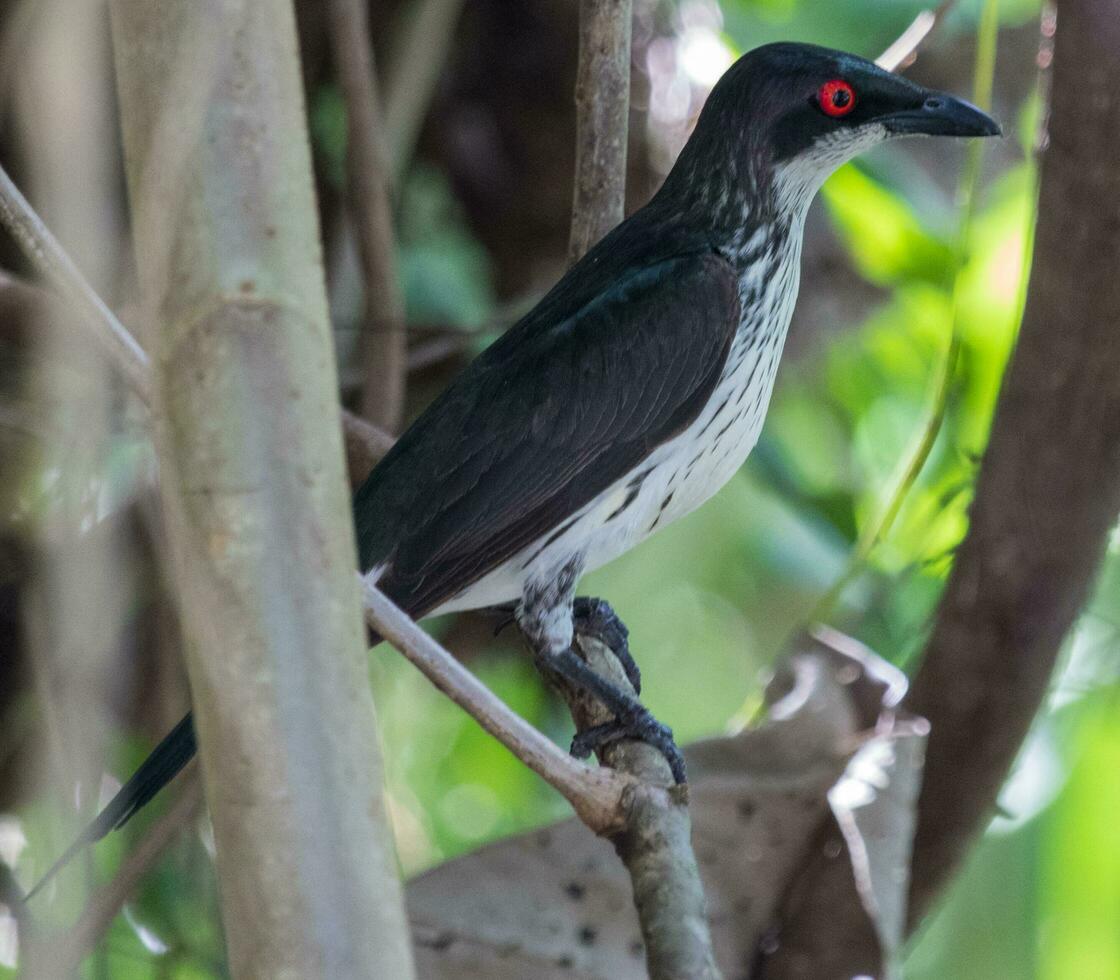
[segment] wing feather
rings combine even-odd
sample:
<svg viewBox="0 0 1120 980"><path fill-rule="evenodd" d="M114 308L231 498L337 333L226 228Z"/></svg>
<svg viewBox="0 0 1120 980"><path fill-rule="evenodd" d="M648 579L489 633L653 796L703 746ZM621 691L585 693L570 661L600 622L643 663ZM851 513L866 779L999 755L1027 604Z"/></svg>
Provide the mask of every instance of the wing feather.
<svg viewBox="0 0 1120 980"><path fill-rule="evenodd" d="M733 268L715 253L705 252L672 258L632 272L555 325L525 320L476 360L400 439L355 495L355 518L362 569L389 564L379 586L415 617L426 614L563 523L566 518L636 467L654 448L679 433L695 419L720 378L739 319L737 280Z"/></svg>

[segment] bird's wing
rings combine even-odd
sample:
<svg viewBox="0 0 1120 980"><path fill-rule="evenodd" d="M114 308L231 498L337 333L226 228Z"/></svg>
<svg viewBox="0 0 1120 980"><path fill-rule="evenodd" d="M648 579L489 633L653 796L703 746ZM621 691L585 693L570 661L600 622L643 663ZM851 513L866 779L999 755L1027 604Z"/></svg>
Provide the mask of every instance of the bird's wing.
<svg viewBox="0 0 1120 980"><path fill-rule="evenodd" d="M737 277L726 260L710 252L675 258L629 274L560 323L520 325L481 356L406 432L354 497L355 518L362 570L387 564L378 586L414 616L424 615L563 523L565 519L636 467L656 447L685 429L697 416L719 380L739 319Z"/></svg>

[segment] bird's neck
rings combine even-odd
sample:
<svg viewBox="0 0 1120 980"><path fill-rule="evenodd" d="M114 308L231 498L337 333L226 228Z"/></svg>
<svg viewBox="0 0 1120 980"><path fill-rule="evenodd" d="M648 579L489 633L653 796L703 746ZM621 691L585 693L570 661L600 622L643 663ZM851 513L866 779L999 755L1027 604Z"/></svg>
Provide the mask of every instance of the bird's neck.
<svg viewBox="0 0 1120 980"><path fill-rule="evenodd" d="M685 148L658 195L677 220L701 233L743 273L763 256L799 259L804 223L809 206L826 175L807 165L772 166L768 161L750 153L693 152L691 144Z"/></svg>

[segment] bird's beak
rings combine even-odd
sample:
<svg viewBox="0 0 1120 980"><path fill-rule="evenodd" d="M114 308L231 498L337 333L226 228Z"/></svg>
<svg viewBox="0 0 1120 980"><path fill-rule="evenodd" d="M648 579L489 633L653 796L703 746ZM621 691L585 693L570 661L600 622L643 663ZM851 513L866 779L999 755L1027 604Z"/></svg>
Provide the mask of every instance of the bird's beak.
<svg viewBox="0 0 1120 980"><path fill-rule="evenodd" d="M888 114L878 119L892 134L973 137L1003 135L998 123L978 108L963 100L941 92L929 92L921 106Z"/></svg>

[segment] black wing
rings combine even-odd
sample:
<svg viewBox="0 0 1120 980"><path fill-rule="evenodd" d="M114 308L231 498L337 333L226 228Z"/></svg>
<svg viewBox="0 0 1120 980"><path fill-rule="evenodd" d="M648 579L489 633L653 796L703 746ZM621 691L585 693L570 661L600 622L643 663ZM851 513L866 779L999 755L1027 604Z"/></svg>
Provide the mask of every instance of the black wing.
<svg viewBox="0 0 1120 980"><path fill-rule="evenodd" d="M390 563L378 586L416 618L430 612L553 528L635 467L657 446L682 431L694 420L719 380L739 319L737 278L730 264L708 251L671 259L629 273L570 315L548 325L530 315L485 352L411 426L358 491L353 502L362 570Z"/></svg>

